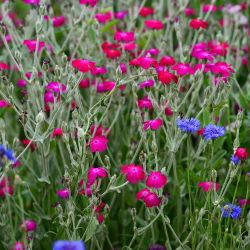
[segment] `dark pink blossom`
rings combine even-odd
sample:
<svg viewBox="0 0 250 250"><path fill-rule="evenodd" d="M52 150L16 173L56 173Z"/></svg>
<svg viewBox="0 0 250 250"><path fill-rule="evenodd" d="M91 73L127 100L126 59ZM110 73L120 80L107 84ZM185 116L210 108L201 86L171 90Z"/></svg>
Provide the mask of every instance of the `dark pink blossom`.
<svg viewBox="0 0 250 250"><path fill-rule="evenodd" d="M107 172L103 167L100 167L96 168L90 168L88 171L88 175L87 180L88 178L88 182L91 186L94 183L97 178L103 178L107 177Z"/></svg>
<svg viewBox="0 0 250 250"><path fill-rule="evenodd" d="M25 44L30 51L35 51L36 49L37 44L37 40L24 40L23 44ZM39 42L38 45L38 52L40 52L42 48L46 47L45 46L45 42Z"/></svg>
<svg viewBox="0 0 250 250"><path fill-rule="evenodd" d="M26 243L20 242L15 242L14 247L11 249L16 250L24 250L28 249L28 245L24 244Z"/></svg>
<svg viewBox="0 0 250 250"><path fill-rule="evenodd" d="M89 71L91 71L95 69L96 68L95 63L85 59L81 59L83 60L73 60L72 62L72 66L78 70L79 71L85 73Z"/></svg>
<svg viewBox="0 0 250 250"><path fill-rule="evenodd" d="M63 91L66 91L67 87L63 84L61 84L57 82L50 82L49 84L45 86L45 88L47 91L59 93Z"/></svg>
<svg viewBox="0 0 250 250"><path fill-rule="evenodd" d="M100 123L96 128L96 125L94 124L92 124L90 130L91 134L95 136L101 136L108 132L109 129L108 128L104 128Z"/></svg>
<svg viewBox="0 0 250 250"><path fill-rule="evenodd" d="M62 198L68 198L69 196L69 192L70 192L68 188L64 188L66 189L59 190L57 193L58 196Z"/></svg>
<svg viewBox="0 0 250 250"><path fill-rule="evenodd" d="M20 228L24 229L26 232L32 231L36 230L37 226L36 222L32 220L28 219L24 219L26 220L23 220L20 226Z"/></svg>
<svg viewBox="0 0 250 250"><path fill-rule="evenodd" d="M153 120L148 120L141 123L145 126L143 126L143 130L148 130L146 129L151 128L151 130L158 130L159 127L163 125L163 121L160 119L157 119Z"/></svg>
<svg viewBox="0 0 250 250"><path fill-rule="evenodd" d="M186 8L185 10L185 14L186 16L195 15L196 13L196 11L190 8Z"/></svg>
<svg viewBox="0 0 250 250"><path fill-rule="evenodd" d="M232 74L230 73L236 72L230 67L233 65L229 64L225 63L227 62L216 62L216 63L212 65L211 69L212 73L217 74L219 74L224 77L228 77Z"/></svg>
<svg viewBox="0 0 250 250"><path fill-rule="evenodd" d="M217 9L215 5L211 4L206 4L202 6L202 11L206 13L209 12L215 12Z"/></svg>
<svg viewBox="0 0 250 250"><path fill-rule="evenodd" d="M176 65L172 66L171 70L172 68L172 70L176 70L177 74L181 76L183 76L190 73L190 66L189 64L177 63Z"/></svg>
<svg viewBox="0 0 250 250"><path fill-rule="evenodd" d="M90 86L90 79L88 78L86 78L82 80L79 84L79 88L89 88Z"/></svg>
<svg viewBox="0 0 250 250"><path fill-rule="evenodd" d="M192 19L189 24L191 28L198 29L200 28L207 29L208 25L208 23L200 19Z"/></svg>
<svg viewBox="0 0 250 250"><path fill-rule="evenodd" d="M95 15L95 17L98 21L100 23L104 23L111 20L112 18L111 12L108 12L104 13L99 13Z"/></svg>
<svg viewBox="0 0 250 250"><path fill-rule="evenodd" d="M105 151L107 148L108 139L104 136L96 136L93 138L91 138L90 145L90 151L93 152L97 152L95 151L101 152Z"/></svg>
<svg viewBox="0 0 250 250"><path fill-rule="evenodd" d="M154 86L154 81L152 80L147 80L145 81L144 81L138 84L139 87L141 88L150 87Z"/></svg>
<svg viewBox="0 0 250 250"><path fill-rule="evenodd" d="M138 100L138 105L140 109L145 108L151 110L149 109L153 109L153 105L151 101L148 97L149 96L147 96L143 97L144 98Z"/></svg>
<svg viewBox="0 0 250 250"><path fill-rule="evenodd" d="M175 64L176 63L174 58L170 56L163 56L161 59L159 64L162 66L171 66Z"/></svg>
<svg viewBox="0 0 250 250"><path fill-rule="evenodd" d="M134 37L134 32L116 32L114 36L114 40L118 41L119 42L124 42L126 43L133 42L135 38Z"/></svg>
<svg viewBox="0 0 250 250"><path fill-rule="evenodd" d="M23 88L27 86L27 82L23 79L19 79L17 82L17 86L18 86L22 88Z"/></svg>
<svg viewBox="0 0 250 250"><path fill-rule="evenodd" d="M10 67L6 64L2 62L0 62L0 71L3 70L8 70L9 68Z"/></svg>
<svg viewBox="0 0 250 250"><path fill-rule="evenodd" d="M98 0L79 0L80 5L81 4L90 5L92 7L96 6L96 4L100 1Z"/></svg>
<svg viewBox="0 0 250 250"><path fill-rule="evenodd" d="M152 8L146 7L142 7L139 12L139 16L140 15L144 17L146 17L146 16L154 14L154 9Z"/></svg>
<svg viewBox="0 0 250 250"><path fill-rule="evenodd" d="M199 188L203 188L204 192L206 192L216 190L216 191L220 188L220 184L217 184L212 181L208 181L210 182L200 182L198 185Z"/></svg>
<svg viewBox="0 0 250 250"><path fill-rule="evenodd" d="M122 166L122 174L125 174L126 176L127 181L128 181L134 184L145 179L146 176L142 166L138 165L131 164L127 166Z"/></svg>
<svg viewBox="0 0 250 250"><path fill-rule="evenodd" d="M102 82L98 84L97 85L97 91L98 93L102 93L110 91L114 88L115 88L116 84L115 82Z"/></svg>
<svg viewBox="0 0 250 250"><path fill-rule="evenodd" d="M120 66L120 69L122 73L123 74L127 73L127 67L125 63L122 63L118 66Z"/></svg>
<svg viewBox="0 0 250 250"><path fill-rule="evenodd" d="M54 17L53 16L52 21L54 27L59 27L63 25L65 23L66 19L64 16L56 16L58 17Z"/></svg>
<svg viewBox="0 0 250 250"><path fill-rule="evenodd" d="M144 199L143 199L146 205L146 207L150 207L159 206L159 205L161 202L161 198L158 197L155 193L151 192L151 193L145 196Z"/></svg>
<svg viewBox="0 0 250 250"><path fill-rule="evenodd" d="M166 84L170 84L172 82L177 83L178 81L178 77L175 75L167 71L160 71L162 72L158 72L158 80L163 83Z"/></svg>
<svg viewBox="0 0 250 250"><path fill-rule="evenodd" d="M160 188L164 186L165 184L166 186L167 181L167 177L159 171L155 171L157 172L151 172L146 181L146 186L156 188Z"/></svg>
<svg viewBox="0 0 250 250"><path fill-rule="evenodd" d="M58 136L63 136L63 132L62 128L55 128L52 133L51 136L55 137Z"/></svg>
<svg viewBox="0 0 250 250"><path fill-rule="evenodd" d="M145 20L145 25L147 28L159 30L163 28L164 26L163 22L158 20L147 20L146 22Z"/></svg>
<svg viewBox="0 0 250 250"><path fill-rule="evenodd" d="M114 15L115 18L118 19L124 19L125 17L128 13L127 11L118 11L120 12L115 12Z"/></svg>
<svg viewBox="0 0 250 250"><path fill-rule="evenodd" d="M150 194L152 192L147 188L145 188L141 190L136 194L136 199L139 200L143 199L142 200L146 197L146 196Z"/></svg>

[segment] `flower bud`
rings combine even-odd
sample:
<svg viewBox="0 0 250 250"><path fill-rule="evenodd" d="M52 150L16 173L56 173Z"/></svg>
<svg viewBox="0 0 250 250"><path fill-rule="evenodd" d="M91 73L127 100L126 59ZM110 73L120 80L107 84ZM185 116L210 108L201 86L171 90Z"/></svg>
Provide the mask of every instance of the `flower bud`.
<svg viewBox="0 0 250 250"><path fill-rule="evenodd" d="M35 119L36 122L39 123L40 123L45 120L45 115L43 111L40 111L37 115Z"/></svg>

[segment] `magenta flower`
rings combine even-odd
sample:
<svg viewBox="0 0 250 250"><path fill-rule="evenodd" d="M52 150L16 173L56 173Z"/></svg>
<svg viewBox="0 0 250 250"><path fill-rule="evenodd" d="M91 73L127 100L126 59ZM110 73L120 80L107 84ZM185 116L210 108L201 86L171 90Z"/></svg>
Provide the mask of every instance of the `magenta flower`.
<svg viewBox="0 0 250 250"><path fill-rule="evenodd" d="M172 70L176 70L177 74L181 76L185 75L190 73L190 66L189 64L177 63L176 65L172 66L171 70L172 68Z"/></svg>
<svg viewBox="0 0 250 250"><path fill-rule="evenodd" d="M35 51L37 45L35 44L37 44L37 40L24 40L23 44L25 44L30 51ZM40 52L42 48L46 47L45 46L45 42L39 42L38 45L38 52Z"/></svg>
<svg viewBox="0 0 250 250"><path fill-rule="evenodd" d="M90 151L93 152L97 152L95 151L101 152L105 151L107 148L108 139L104 136L96 136L93 138L91 138L90 145Z"/></svg>
<svg viewBox="0 0 250 250"><path fill-rule="evenodd" d="M165 184L166 186L167 181L167 177L159 171L155 171L157 172L151 172L146 181L146 186L156 188L160 188L164 186Z"/></svg>
<svg viewBox="0 0 250 250"><path fill-rule="evenodd" d="M155 193L151 192L151 193L145 196L144 199L143 199L146 205L146 207L150 207L159 206L159 205L161 202L161 198L158 197Z"/></svg>
<svg viewBox="0 0 250 250"><path fill-rule="evenodd" d="M110 91L114 88L115 88L116 84L115 82L102 82L98 84L97 87L97 92L100 93L104 93Z"/></svg>
<svg viewBox="0 0 250 250"><path fill-rule="evenodd" d="M111 12L106 12L108 13L101 13L95 14L95 18L97 19L99 23L104 23L111 20L112 18Z"/></svg>
<svg viewBox="0 0 250 250"><path fill-rule="evenodd" d="M186 16L195 15L196 13L196 11L190 8L186 8L185 10L185 14Z"/></svg>
<svg viewBox="0 0 250 250"><path fill-rule="evenodd" d="M163 56L160 61L160 65L163 66L171 66L175 64L176 63L174 58L170 56Z"/></svg>
<svg viewBox="0 0 250 250"><path fill-rule="evenodd" d="M220 188L220 184L217 184L212 181L208 181L210 182L200 182L198 185L199 188L203 188L204 192L213 191L211 190L216 190L216 191Z"/></svg>
<svg viewBox="0 0 250 250"><path fill-rule="evenodd" d="M52 92L45 92L44 95L44 102L46 103L51 102L49 103L54 103L55 102L54 93Z"/></svg>
<svg viewBox="0 0 250 250"><path fill-rule="evenodd" d="M119 42L124 42L126 43L133 42L135 38L134 37L134 32L116 32L114 36L114 40L118 41Z"/></svg>
<svg viewBox="0 0 250 250"><path fill-rule="evenodd" d="M72 62L72 66L78 70L79 71L85 73L89 71L91 71L95 69L96 68L95 63L85 59L81 60L73 60Z"/></svg>
<svg viewBox="0 0 250 250"><path fill-rule="evenodd" d="M149 80L142 82L137 85L141 88L142 88L154 86L154 81L152 80Z"/></svg>
<svg viewBox="0 0 250 250"><path fill-rule="evenodd" d="M2 62L0 62L0 72L3 68L3 70L8 70L9 68L10 67L6 64Z"/></svg>
<svg viewBox="0 0 250 250"><path fill-rule="evenodd" d="M142 166L138 165L131 164L127 166L122 166L122 174L126 174L126 180L134 184L145 179L146 176Z"/></svg>
<svg viewBox="0 0 250 250"><path fill-rule="evenodd" d="M36 230L37 226L36 222L32 220L26 219L24 220L23 220L20 226L20 228L24 229L26 232L32 231Z"/></svg>
<svg viewBox="0 0 250 250"><path fill-rule="evenodd" d="M163 125L163 121L160 119L157 119L153 120L148 120L141 123L144 124L143 129L144 130L148 130L146 129L151 128L151 130L158 130L159 127Z"/></svg>
<svg viewBox="0 0 250 250"><path fill-rule="evenodd" d="M209 12L215 12L217 9L215 5L211 4L205 4L204 6L203 4L202 11L206 13Z"/></svg>
<svg viewBox="0 0 250 250"><path fill-rule="evenodd" d="M0 100L0 108L10 107L8 106L11 104L7 104L9 103L5 100Z"/></svg>
<svg viewBox="0 0 250 250"><path fill-rule="evenodd" d="M208 23L200 19L192 19L189 24L191 28L198 29L200 28L207 29L208 25Z"/></svg>
<svg viewBox="0 0 250 250"><path fill-rule="evenodd" d="M57 192L57 194L58 196L62 198L68 198L69 196L69 192L70 192L68 188L60 190Z"/></svg>
<svg viewBox="0 0 250 250"><path fill-rule="evenodd" d="M55 137L58 136L63 136L63 132L62 128L55 128L52 133L51 136Z"/></svg>
<svg viewBox="0 0 250 250"><path fill-rule="evenodd" d="M151 193L151 191L147 188L145 188L141 190L136 194L136 199L138 200L142 200L140 199L144 200L145 197Z"/></svg>
<svg viewBox="0 0 250 250"><path fill-rule="evenodd" d="M13 186L7 186L7 185L3 187L0 187L0 195L1 197L5 197L7 193L8 194L11 195L14 193L14 189Z"/></svg>
<svg viewBox="0 0 250 250"><path fill-rule="evenodd" d="M56 16L58 17L53 17L52 20L54 28L55 27L59 27L63 25L65 23L66 19L64 16Z"/></svg>
<svg viewBox="0 0 250 250"><path fill-rule="evenodd" d="M79 0L80 5L81 4L90 5L92 7L96 6L96 4L100 1L98 0Z"/></svg>
<svg viewBox="0 0 250 250"><path fill-rule="evenodd" d="M163 22L158 20L147 20L146 22L145 20L145 25L147 28L159 30L163 28L164 26Z"/></svg>
<svg viewBox="0 0 250 250"><path fill-rule="evenodd" d="M97 67L91 71L91 74L94 75L102 75L107 73L107 69L104 67Z"/></svg>
<svg viewBox="0 0 250 250"><path fill-rule="evenodd" d="M57 82L50 82L49 84L45 86L45 89L48 91L55 92L59 92L66 91L67 87L63 84L61 84Z"/></svg>
<svg viewBox="0 0 250 250"><path fill-rule="evenodd" d="M149 57L143 56L145 57L139 57L138 60L139 66L143 68L143 69L147 69L151 67L152 67L156 68L158 65L157 60L155 58Z"/></svg>
<svg viewBox="0 0 250 250"><path fill-rule="evenodd" d="M125 17L128 13L127 11L118 11L120 12L115 12L114 15L115 18L118 19L124 19Z"/></svg>
<svg viewBox="0 0 250 250"><path fill-rule="evenodd" d="M13 250L24 250L28 249L28 247L25 243L21 242L15 242L15 244L13 248Z"/></svg>
<svg viewBox="0 0 250 250"><path fill-rule="evenodd" d="M23 0L24 3L29 4L40 4L40 0Z"/></svg>
<svg viewBox="0 0 250 250"><path fill-rule="evenodd" d="M250 204L250 200L245 199L240 197L236 198L236 199L238 202L240 207L245 206Z"/></svg>
<svg viewBox="0 0 250 250"><path fill-rule="evenodd" d="M79 84L79 88L89 88L90 86L90 79L88 78L86 78L82 80Z"/></svg>
<svg viewBox="0 0 250 250"><path fill-rule="evenodd" d="M107 177L107 172L103 167L100 167L96 168L90 168L88 172L88 182L91 186L99 176L99 178L103 178Z"/></svg>
<svg viewBox="0 0 250 250"><path fill-rule="evenodd" d="M17 86L18 86L22 88L23 88L27 86L27 82L23 79L19 79L17 82Z"/></svg>
<svg viewBox="0 0 250 250"><path fill-rule="evenodd" d="M140 109L144 108L149 109L153 109L153 106L151 100L147 97L149 96L146 96L142 98L143 99L138 100L138 105Z"/></svg>
<svg viewBox="0 0 250 250"><path fill-rule="evenodd" d="M233 65L229 64L225 63L227 62L216 62L218 63L213 64L211 68L212 73L217 74L219 74L224 77L229 77L231 73L236 72L230 67Z"/></svg>
<svg viewBox="0 0 250 250"><path fill-rule="evenodd" d="M118 66L120 66L120 69L122 73L123 74L127 73L127 67L125 63L122 63Z"/></svg>

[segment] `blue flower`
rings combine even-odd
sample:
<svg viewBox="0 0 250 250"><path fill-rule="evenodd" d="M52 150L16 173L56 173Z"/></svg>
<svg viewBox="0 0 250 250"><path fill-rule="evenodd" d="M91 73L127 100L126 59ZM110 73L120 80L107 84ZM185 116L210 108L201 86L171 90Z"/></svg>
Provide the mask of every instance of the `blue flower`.
<svg viewBox="0 0 250 250"><path fill-rule="evenodd" d="M225 128L220 126L217 126L213 124L208 124L204 129L204 131L203 136L204 136L206 140L213 140L218 138L219 137L224 135L225 133Z"/></svg>
<svg viewBox="0 0 250 250"><path fill-rule="evenodd" d="M226 205L221 207L221 211L223 212L222 215L224 217L235 219L239 218L241 214L241 208L240 206L236 206L232 204L228 204Z"/></svg>
<svg viewBox="0 0 250 250"><path fill-rule="evenodd" d="M5 155L7 159L13 161L17 160L16 159L15 155L14 157L14 152L10 149L6 149L4 145L0 144L0 159L1 160ZM1 165L1 161L0 161L0 165Z"/></svg>
<svg viewBox="0 0 250 250"><path fill-rule="evenodd" d="M234 162L235 165L237 165L240 161L239 157L237 156L232 155L231 157L231 161Z"/></svg>
<svg viewBox="0 0 250 250"><path fill-rule="evenodd" d="M200 121L198 119L194 118L182 118L184 119L178 119L177 124L177 125L180 129L181 131L186 132L190 132L190 133L195 131L199 129L200 125Z"/></svg>
<svg viewBox="0 0 250 250"><path fill-rule="evenodd" d="M58 240L60 241L55 241L53 246L53 250L85 250L85 246L83 241L68 241Z"/></svg>

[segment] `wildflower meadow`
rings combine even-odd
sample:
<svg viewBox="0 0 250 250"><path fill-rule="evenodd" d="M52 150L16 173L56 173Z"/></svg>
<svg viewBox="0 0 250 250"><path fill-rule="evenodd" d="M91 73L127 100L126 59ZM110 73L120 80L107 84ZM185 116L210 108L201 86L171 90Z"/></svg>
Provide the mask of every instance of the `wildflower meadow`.
<svg viewBox="0 0 250 250"><path fill-rule="evenodd" d="M223 250L250 249L250 63L250 1L232 0L60 0L0 0L0 250L156 250Z"/></svg>

